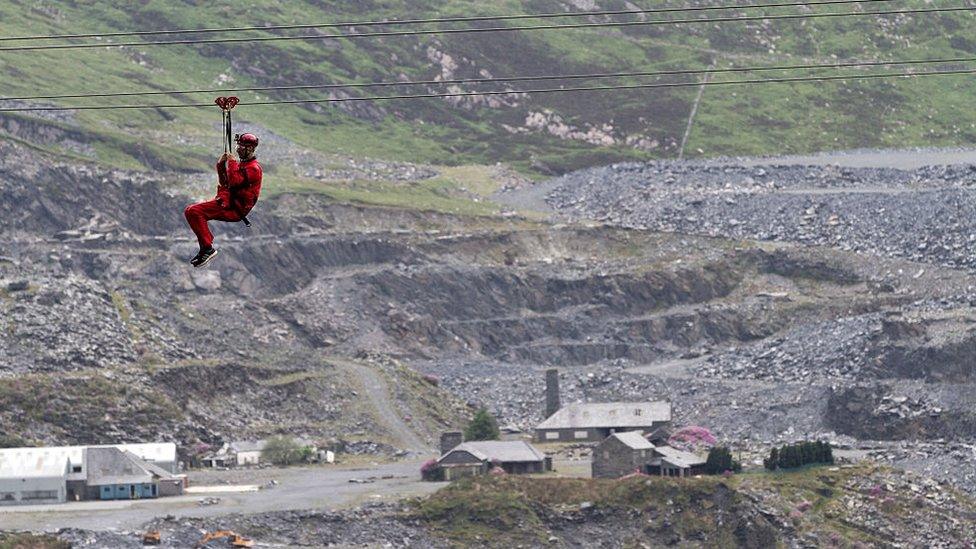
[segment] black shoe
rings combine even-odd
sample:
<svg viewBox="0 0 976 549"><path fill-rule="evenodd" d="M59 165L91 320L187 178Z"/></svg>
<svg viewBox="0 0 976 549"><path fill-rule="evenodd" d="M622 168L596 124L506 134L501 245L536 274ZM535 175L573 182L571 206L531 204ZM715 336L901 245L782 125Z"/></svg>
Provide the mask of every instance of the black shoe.
<svg viewBox="0 0 976 549"><path fill-rule="evenodd" d="M210 248L210 249L202 251L190 262L194 267L198 268L202 267L206 265L217 255L218 251L214 248Z"/></svg>

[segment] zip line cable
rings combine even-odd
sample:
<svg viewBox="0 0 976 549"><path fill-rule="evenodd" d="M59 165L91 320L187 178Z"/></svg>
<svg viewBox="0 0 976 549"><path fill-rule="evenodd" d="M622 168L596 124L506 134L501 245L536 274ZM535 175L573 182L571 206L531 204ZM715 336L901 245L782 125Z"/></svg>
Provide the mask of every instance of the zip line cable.
<svg viewBox="0 0 976 549"><path fill-rule="evenodd" d="M152 42L122 42L110 44L98 43L70 44L56 44L0 47L0 52L15 52L45 50L136 47L176 45L223 44L229 43L306 40L347 39L353 38L462 34L543 30L625 27L688 24L829 18L866 16L901 15L932 13L946 13L968 11L976 11L976 6L945 8L926 8L864 12L844 12L723 17L642 21L538 25L460 29L412 30L289 36L266 36L262 37L167 40Z"/></svg>
<svg viewBox="0 0 976 549"><path fill-rule="evenodd" d="M278 100L247 102L241 102L238 106L251 106L379 101L411 99L507 95L616 90L651 89L708 86L834 81L839 80L861 80L906 77L915 77L949 75L976 74L976 68L917 72L882 73L862 75L842 75L790 77L720 81L653 83L561 88L550 88L519 90L415 94L402 95L295 100ZM126 105L88 105L68 107L8 107L0 108L0 112L63 111L78 110L101 110L187 108L213 107L213 103L184 103L186 104Z"/></svg>
<svg viewBox="0 0 976 549"><path fill-rule="evenodd" d="M814 2L794 2L720 6L694 6L629 10L527 14L500 16L479 16L356 22L296 24L234 27L141 31L127 31L79 34L35 35L4 37L0 36L0 41L25 41L59 39L96 38L134 36L152 36L172 34L190 34L304 29L377 26L473 22L491 22L511 20L563 18L593 16L638 15L683 12L701 12L722 10L835 5L889 2L894 0L827 0Z"/></svg>
<svg viewBox="0 0 976 549"><path fill-rule="evenodd" d="M684 69L652 71L530 76L460 79L404 81L387 81L364 83L278 86L177 90L167 90L136 92L94 93L54 95L0 97L0 101L18 101L64 99L97 98L173 95L184 95L202 93L225 93L246 91L253 92L383 87L429 85L472 84L537 81L617 78L713 74L791 70L807 70L907 65L942 64L976 62L976 57L962 57L960 58L922 59L895 61L854 61L825 64L806 64L696 69Z"/></svg>

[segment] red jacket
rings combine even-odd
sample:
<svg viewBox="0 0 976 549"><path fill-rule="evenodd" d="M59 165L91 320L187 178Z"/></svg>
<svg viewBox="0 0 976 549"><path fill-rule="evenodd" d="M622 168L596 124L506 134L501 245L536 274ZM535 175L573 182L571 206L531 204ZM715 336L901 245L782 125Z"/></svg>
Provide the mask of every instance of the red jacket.
<svg viewBox="0 0 976 549"><path fill-rule="evenodd" d="M218 162L216 166L219 183L216 198L222 205L245 215L251 210L259 198L262 181L262 168L255 157L242 163L232 159L228 160L226 173L224 162ZM233 195L234 205L231 205L231 195Z"/></svg>

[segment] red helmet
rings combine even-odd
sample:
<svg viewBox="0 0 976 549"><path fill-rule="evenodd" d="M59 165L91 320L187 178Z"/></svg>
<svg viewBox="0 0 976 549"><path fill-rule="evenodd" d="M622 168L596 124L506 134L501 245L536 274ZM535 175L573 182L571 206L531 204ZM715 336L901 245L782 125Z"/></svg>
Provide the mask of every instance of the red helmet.
<svg viewBox="0 0 976 549"><path fill-rule="evenodd" d="M249 133L245 133L243 134L239 134L235 136L235 140L239 145L250 146L256 147L259 143L259 139L256 135Z"/></svg>

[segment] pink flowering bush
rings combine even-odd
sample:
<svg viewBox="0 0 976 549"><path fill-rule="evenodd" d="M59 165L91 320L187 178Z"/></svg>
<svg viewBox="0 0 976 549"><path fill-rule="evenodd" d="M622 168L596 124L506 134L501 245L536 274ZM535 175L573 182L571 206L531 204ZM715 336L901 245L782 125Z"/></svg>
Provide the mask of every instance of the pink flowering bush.
<svg viewBox="0 0 976 549"><path fill-rule="evenodd" d="M438 463L435 459L430 459L423 464L420 469L421 477L424 480L428 480L432 481L443 480L443 473Z"/></svg>
<svg viewBox="0 0 976 549"><path fill-rule="evenodd" d="M668 440L668 444L676 448L687 451L698 451L705 448L711 448L717 443L717 439L708 429L698 426L686 426L674 432Z"/></svg>

